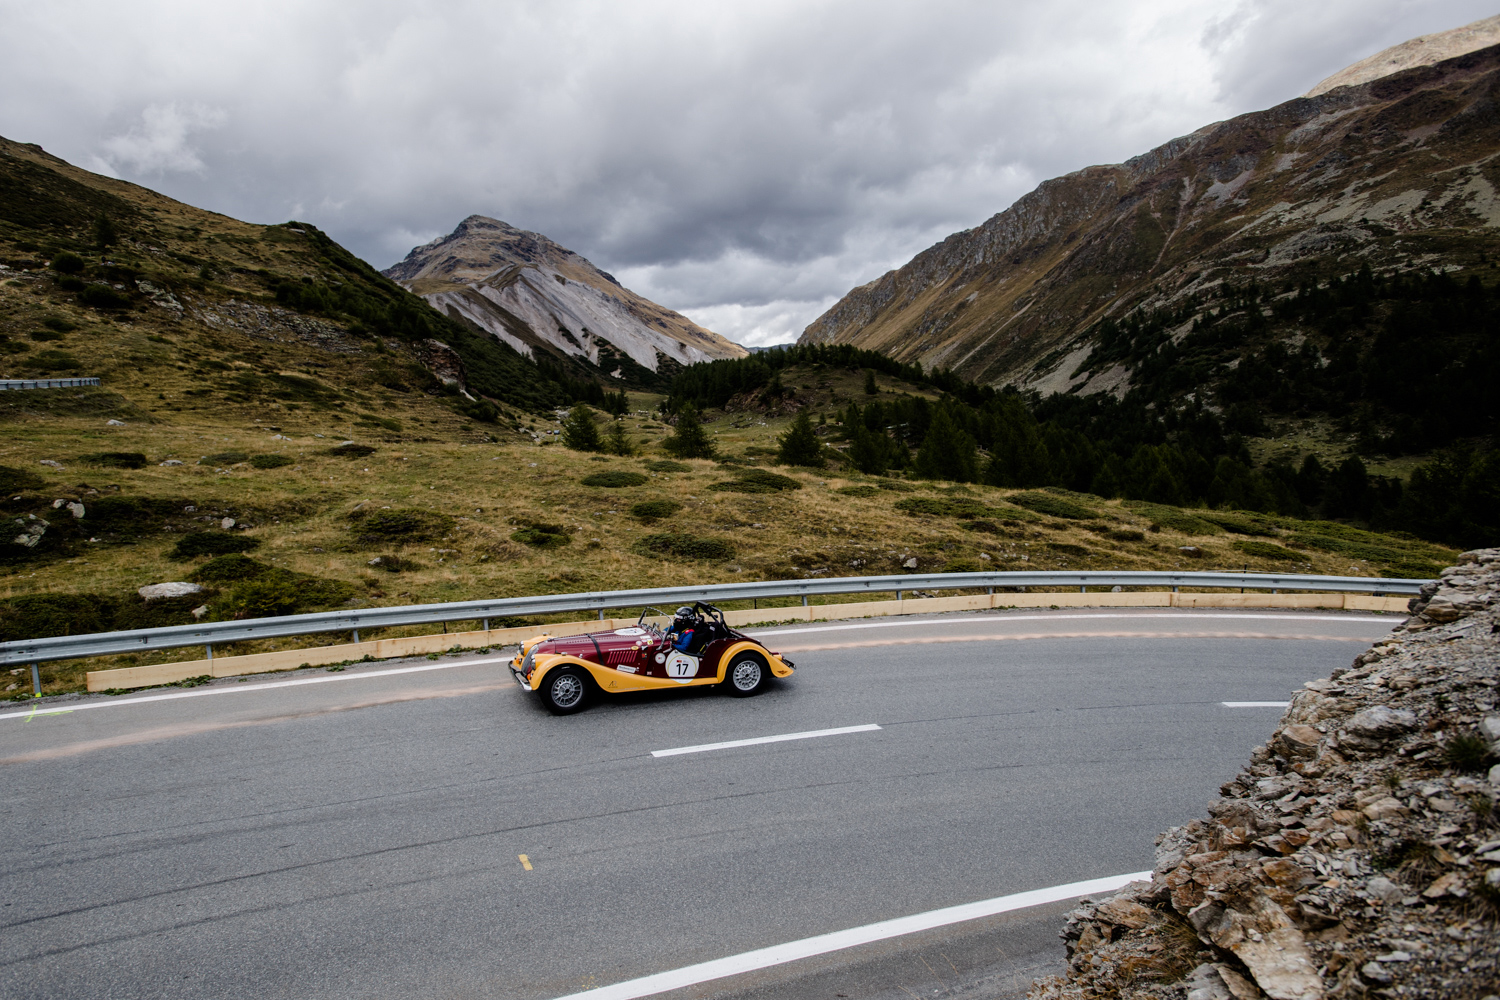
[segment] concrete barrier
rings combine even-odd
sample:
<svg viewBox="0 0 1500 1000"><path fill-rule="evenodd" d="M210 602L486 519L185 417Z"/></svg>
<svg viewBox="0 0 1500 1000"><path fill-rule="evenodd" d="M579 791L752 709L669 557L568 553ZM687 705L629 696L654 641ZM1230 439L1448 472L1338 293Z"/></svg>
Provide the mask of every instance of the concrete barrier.
<svg viewBox="0 0 1500 1000"><path fill-rule="evenodd" d="M1108 593L1005 593L725 611L726 623L738 627L769 621L810 621L1008 608L1073 607L1143 607L1331 609L1391 612L1405 612L1408 598L1352 594L1180 593L1161 591ZM632 626L638 619L594 619L564 623L381 639L371 641L95 671L87 673L87 689L92 692L157 686L203 676L220 677L293 670L306 666L326 666L369 658L380 660L513 645L540 633L561 636ZM647 620L663 626L669 619L661 617Z"/></svg>

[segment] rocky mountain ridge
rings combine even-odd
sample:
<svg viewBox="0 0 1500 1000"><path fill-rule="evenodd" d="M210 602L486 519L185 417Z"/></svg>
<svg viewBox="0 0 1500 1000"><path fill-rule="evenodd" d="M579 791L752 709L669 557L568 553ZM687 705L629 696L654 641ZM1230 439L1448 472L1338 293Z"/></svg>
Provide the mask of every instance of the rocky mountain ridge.
<svg viewBox="0 0 1500 1000"><path fill-rule="evenodd" d="M1077 370L1092 351L1091 330L1099 321L1172 308L1194 296L1207 301L1225 286L1280 283L1350 273L1363 264L1382 270L1483 265L1500 245L1499 128L1500 47L1492 47L1213 124L1120 164L1096 166L1050 180L974 229L954 234L896 270L850 292L803 332L802 343L851 343L994 385L1014 384L1049 391L1125 391L1129 373Z"/></svg>
<svg viewBox="0 0 1500 1000"><path fill-rule="evenodd" d="M1500 14L1455 29L1418 37L1388 48L1353 64L1319 82L1303 96L1314 97L1339 87L1358 85L1408 69L1432 64L1500 43Z"/></svg>
<svg viewBox="0 0 1500 1000"><path fill-rule="evenodd" d="M706 360L746 356L746 349L635 293L579 255L542 236L484 216L471 215L446 236L412 250L403 261L381 272L424 298L439 311L484 331L525 355L540 350L584 359L617 378L628 378L633 371L653 373Z"/></svg>
<svg viewBox="0 0 1500 1000"><path fill-rule="evenodd" d="M1070 963L1066 974L1034 983L1031 1000L1080 1000L1101 997L1189 1000L1314 1000L1376 996L1479 1000L1493 996L1500 977L1500 763L1500 635L1500 548L1467 551L1410 605L1414 616L1330 678L1309 681L1295 695L1275 732L1200 817L1159 836L1152 878L1070 912L1063 934Z"/></svg>

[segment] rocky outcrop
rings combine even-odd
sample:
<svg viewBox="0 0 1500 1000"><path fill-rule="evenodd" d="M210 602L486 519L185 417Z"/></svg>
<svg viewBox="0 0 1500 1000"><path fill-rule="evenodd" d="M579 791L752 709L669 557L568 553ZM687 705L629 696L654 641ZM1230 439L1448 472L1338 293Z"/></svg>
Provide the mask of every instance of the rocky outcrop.
<svg viewBox="0 0 1500 1000"><path fill-rule="evenodd" d="M464 220L451 234L412 250L404 260L382 272L423 297L439 311L472 324L529 356L537 349L584 358L619 378L624 359L654 373L669 365L746 356L747 350L673 312L630 291L584 258L542 236L476 214Z"/></svg>
<svg viewBox="0 0 1500 1000"><path fill-rule="evenodd" d="M1278 728L1202 817L1159 836L1153 876L1101 901L1086 900L1066 918L1067 974L1033 983L1030 1000L1080 1000L1105 997L1189 1000L1315 1000L1372 996L1478 999L1494 994L1500 977L1500 740L1500 548L1469 552L1412 605L1413 617L1330 678L1310 682L1295 694Z"/></svg>
<svg viewBox="0 0 1500 1000"><path fill-rule="evenodd" d="M954 234L900 268L852 291L805 329L802 343L850 343L930 366L948 367L973 380L1057 390L1124 392L1130 386L1124 370L1078 371L1090 352L1086 332L1098 321L1178 304L1223 283L1278 282L1304 276L1320 261L1336 260L1341 270L1425 268L1482 257L1500 223L1500 128L1500 47L1492 47L1217 123L1123 163L1092 167L1049 181L976 228Z"/></svg>

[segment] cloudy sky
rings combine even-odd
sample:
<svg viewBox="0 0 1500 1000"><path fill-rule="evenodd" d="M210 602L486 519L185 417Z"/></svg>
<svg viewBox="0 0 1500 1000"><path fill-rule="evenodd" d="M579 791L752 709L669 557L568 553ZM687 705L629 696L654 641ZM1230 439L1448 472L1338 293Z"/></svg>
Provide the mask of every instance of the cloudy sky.
<svg viewBox="0 0 1500 1000"><path fill-rule="evenodd" d="M438 0L245 0L232 4L177 0L0 0L0 134L220 212L256 222L311 221L380 268L476 212L546 234L617 275L627 286L747 345L787 341L851 287L871 280L952 232L978 224L1045 179L1094 163L1116 162L1210 122L1287 100L1346 65L1406 38L1454 27L1500 12L1497 0L722 0Z"/></svg>

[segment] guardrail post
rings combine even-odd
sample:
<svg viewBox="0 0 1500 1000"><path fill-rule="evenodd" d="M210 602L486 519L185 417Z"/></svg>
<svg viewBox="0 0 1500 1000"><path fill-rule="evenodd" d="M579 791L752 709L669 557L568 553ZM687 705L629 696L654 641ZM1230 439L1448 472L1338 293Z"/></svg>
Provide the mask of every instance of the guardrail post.
<svg viewBox="0 0 1500 1000"><path fill-rule="evenodd" d="M33 661L30 666L34 690L34 697L41 698L41 684L39 674L38 664Z"/></svg>
<svg viewBox="0 0 1500 1000"><path fill-rule="evenodd" d="M357 645L360 641L359 629L356 629L351 630L352 634L353 643Z"/></svg>
<svg viewBox="0 0 1500 1000"><path fill-rule="evenodd" d="M807 595L803 595L801 599L801 603L803 607L807 607L809 603L809 599Z"/></svg>
<svg viewBox="0 0 1500 1000"><path fill-rule="evenodd" d="M490 630L490 618L482 618L482 629L486 632Z"/></svg>
<svg viewBox="0 0 1500 1000"><path fill-rule="evenodd" d="M1079 593L1086 593L1087 591L1086 585L1081 585L1079 589Z"/></svg>
<svg viewBox="0 0 1500 1000"><path fill-rule="evenodd" d="M211 643L204 646L207 660L211 663L213 659L213 652Z"/></svg>
<svg viewBox="0 0 1500 1000"><path fill-rule="evenodd" d="M597 619L602 621L604 618L604 611L605 609L601 607L598 611Z"/></svg>
<svg viewBox="0 0 1500 1000"><path fill-rule="evenodd" d="M898 589L896 592L898 602L903 600L904 591Z"/></svg>

